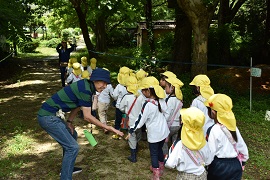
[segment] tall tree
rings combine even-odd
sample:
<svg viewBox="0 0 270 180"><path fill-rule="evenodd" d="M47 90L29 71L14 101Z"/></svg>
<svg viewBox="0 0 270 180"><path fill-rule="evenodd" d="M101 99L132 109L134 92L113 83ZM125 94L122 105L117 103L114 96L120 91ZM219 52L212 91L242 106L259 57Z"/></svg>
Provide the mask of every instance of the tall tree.
<svg viewBox="0 0 270 180"><path fill-rule="evenodd" d="M267 7L267 11L265 25L265 31L264 36L265 36L262 49L261 51L262 57L262 63L269 64L270 52L269 53L270 49L270 0L267 0L266 3Z"/></svg>
<svg viewBox="0 0 270 180"><path fill-rule="evenodd" d="M193 47L192 62L193 63L191 69L192 76L194 76L201 73L206 73L207 71L207 50L208 36L208 32L209 26L211 21L216 7L219 1L220 0L212 0L206 4L204 0L177 0L178 3L180 7L185 13L188 17L190 21L193 31L194 43Z"/></svg>
<svg viewBox="0 0 270 180"><path fill-rule="evenodd" d="M31 8L28 6L27 1L23 1L17 0L19 1L5 0L0 0L0 7L1 5L0 12L0 20L1 18L0 25L0 34L4 36L13 43L13 47L15 51L15 55L17 54L16 47L17 44L21 38L26 39L25 33L23 28L26 23L30 17L29 14Z"/></svg>
<svg viewBox="0 0 270 180"><path fill-rule="evenodd" d="M228 24L230 24L238 11L243 4L246 0L242 0L232 1L230 4L230 0L220 0L220 4L218 16L218 28L221 29L217 32L221 32L219 34L219 46L220 62L223 64L228 64L230 59L231 59L230 50L230 39L228 31Z"/></svg>
<svg viewBox="0 0 270 180"><path fill-rule="evenodd" d="M176 25L174 39L173 48L174 46L173 53L173 59L174 63L172 63L171 68L172 71L176 72L180 72L189 71L189 65L183 64L185 62L191 62L192 46L192 28L188 18L186 15L178 5L176 0L168 0L168 6L169 8L173 8L175 11L175 15Z"/></svg>
<svg viewBox="0 0 270 180"><path fill-rule="evenodd" d="M81 28L85 43L88 50L89 56L90 57L95 57L95 55L91 50L95 49L94 48L94 45L92 43L90 39L88 28L87 22L86 21L86 17L88 10L88 3L84 0L69 0L73 6L77 14L79 20L80 28Z"/></svg>
<svg viewBox="0 0 270 180"><path fill-rule="evenodd" d="M152 0L146 0L145 9L146 22L147 36L150 48L152 58L154 55L155 57L155 46L154 35L154 31L153 33L154 26L152 18Z"/></svg>

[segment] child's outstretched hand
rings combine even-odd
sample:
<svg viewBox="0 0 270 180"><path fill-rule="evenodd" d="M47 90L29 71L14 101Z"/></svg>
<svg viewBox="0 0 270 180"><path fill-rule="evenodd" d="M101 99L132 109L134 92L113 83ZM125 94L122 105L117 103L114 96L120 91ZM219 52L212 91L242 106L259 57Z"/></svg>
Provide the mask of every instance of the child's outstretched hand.
<svg viewBox="0 0 270 180"><path fill-rule="evenodd" d="M130 138L130 134L129 132L125 139L126 140L128 140Z"/></svg>

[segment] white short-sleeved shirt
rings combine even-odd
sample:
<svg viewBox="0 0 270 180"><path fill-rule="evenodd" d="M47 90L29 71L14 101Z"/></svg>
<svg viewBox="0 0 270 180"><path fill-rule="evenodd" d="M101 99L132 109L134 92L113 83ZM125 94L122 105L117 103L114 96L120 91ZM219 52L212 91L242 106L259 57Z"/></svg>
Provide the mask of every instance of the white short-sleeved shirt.
<svg viewBox="0 0 270 180"><path fill-rule="evenodd" d="M98 96L98 101L104 103L110 103L111 97L113 94L114 89L113 88L111 84L108 84L106 88L103 90L101 92Z"/></svg>
<svg viewBox="0 0 270 180"><path fill-rule="evenodd" d="M123 113L128 114L128 111L130 111L129 118L129 126L133 126L135 122L135 121L138 117L139 114L138 113L141 109L141 107L139 106L135 106L136 103L140 103L134 94L129 94L129 93L125 95L124 96L121 101L120 104L119 108ZM131 105L132 107L133 102L135 102L131 110L130 112ZM135 100L136 98L136 102Z"/></svg>
<svg viewBox="0 0 270 180"><path fill-rule="evenodd" d="M92 71L93 71L89 65L88 64L86 69L89 73L91 77ZM81 70L84 71L84 68L81 64Z"/></svg>
<svg viewBox="0 0 270 180"><path fill-rule="evenodd" d="M206 99L204 98L200 95L196 97L193 101L191 105L191 107L197 107L199 109L204 113L205 117L205 123L203 127L204 132L204 136L206 136L207 131L210 126L214 125L214 120L209 117L208 114L208 110L206 106L204 105L204 101L206 101Z"/></svg>
<svg viewBox="0 0 270 180"><path fill-rule="evenodd" d="M199 166L195 164L188 154L187 153L183 148L183 145L181 139L180 142L179 140L172 151L170 147L168 159L165 164L165 167L170 168L175 168L179 171L193 174L197 175L201 175L205 170L205 167L202 165ZM209 165L212 161L213 159L213 155L211 155L210 150L207 143L206 144L202 149L198 150L202 157L205 164L205 165Z"/></svg>
<svg viewBox="0 0 270 180"><path fill-rule="evenodd" d="M76 82L80 80L81 80L81 75L77 76L73 73L71 73L67 78L66 82L69 84Z"/></svg>
<svg viewBox="0 0 270 180"><path fill-rule="evenodd" d="M179 99L176 98L176 96L170 96L170 97L167 102L167 111L166 109L167 113L165 115L168 125L170 124L174 115L175 114L176 114L172 123L171 126L180 126L180 110L182 107L183 104L182 103ZM178 109L177 109L179 105L180 103L180 109Z"/></svg>
<svg viewBox="0 0 270 180"><path fill-rule="evenodd" d="M119 108L120 104L121 101L124 95L128 93L125 86L124 86L120 84L118 84L115 88L113 92L113 97L116 101L116 108Z"/></svg>
<svg viewBox="0 0 270 180"><path fill-rule="evenodd" d="M165 116L164 116L163 112L165 112L167 108L166 101L165 103L164 99L159 99L160 107L161 105L162 112L159 111L158 107L158 103L156 100L148 99L145 101L152 101L147 103L146 103L140 113L138 118L135 120L135 124L132 126L130 126L130 131L128 132L132 133L137 129L141 127L145 124L147 129L147 134L148 142L151 143L159 142L166 138L169 134L170 131L169 131Z"/></svg>
<svg viewBox="0 0 270 180"><path fill-rule="evenodd" d="M237 153L228 138L225 134L220 127L220 124L215 124L212 128L209 135L208 139L208 143L210 150L213 154L219 158L233 158L237 157ZM238 128L236 128L237 141L236 146L237 150L244 155L244 160L242 161L246 162L249 158L248 149L240 133Z"/></svg>

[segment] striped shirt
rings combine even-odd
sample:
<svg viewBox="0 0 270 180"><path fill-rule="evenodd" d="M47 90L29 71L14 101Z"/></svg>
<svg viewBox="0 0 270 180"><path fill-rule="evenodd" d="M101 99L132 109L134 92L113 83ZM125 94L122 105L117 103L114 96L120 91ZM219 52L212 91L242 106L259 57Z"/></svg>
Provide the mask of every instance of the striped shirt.
<svg viewBox="0 0 270 180"><path fill-rule="evenodd" d="M96 92L93 82L89 81L90 80L83 79L63 88L56 93L50 98L45 101L38 112L38 115L43 116L47 116L56 115L56 113L60 108L64 112L68 112L73 109L79 107L83 106L86 107L91 107L92 105L92 92Z"/></svg>

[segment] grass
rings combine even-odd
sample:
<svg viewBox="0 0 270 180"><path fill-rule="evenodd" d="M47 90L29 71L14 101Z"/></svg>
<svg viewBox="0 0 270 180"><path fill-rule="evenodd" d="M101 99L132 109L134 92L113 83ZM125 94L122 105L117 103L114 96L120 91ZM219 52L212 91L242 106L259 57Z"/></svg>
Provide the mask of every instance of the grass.
<svg viewBox="0 0 270 180"><path fill-rule="evenodd" d="M23 94L32 92L33 84L24 90L22 86L18 90L18 98L12 94L16 88L11 91L1 91L0 98L10 100L0 101L0 117L1 125L0 133L1 139L0 150L0 168L4 171L0 171L0 179L15 179L20 176L23 179L40 179L40 177L48 179L55 179L59 178L56 169L61 165L61 149L55 144L50 144L50 148L58 147L58 150L52 149L40 154L41 158L32 154L32 148L38 144L43 144L49 141L48 135L38 127L34 112L36 112L44 98L54 93L56 88L50 85L48 89L38 92L33 92L37 97L38 101L34 103L33 99L23 99ZM270 106L269 95L254 94L253 99L253 109L250 113L249 104L249 94L240 94L232 89L219 86L218 80L213 79L213 87L215 91L225 93L231 97L234 105L233 110L237 120L237 125L248 147L250 159L248 160L245 171L243 175L243 179L270 179L270 162L269 164L270 153L269 149L270 145L270 122L264 120L265 112ZM150 177L148 171L144 170L133 172L133 168L143 167L146 169L149 165L149 154L147 144L143 142L139 154L139 163L131 164L125 160L129 152L125 141L120 141L116 143L112 143L110 138L101 133L94 135L98 141L98 145L95 149L88 145L82 145L83 150L83 161L88 163L82 175L73 179L81 179L105 179L110 174L115 174L112 178L122 177L127 179L129 173L134 174L134 179L146 179ZM181 74L180 76L185 85L182 89L184 97L184 107L188 107L194 97L188 85L191 79L189 74ZM20 54L20 58L41 58L56 53L54 48L40 48L34 53ZM118 69L123 64L122 59L120 64L110 61L110 69L115 83ZM71 56L81 57L87 55L86 51L77 51ZM162 179L171 179L176 176L176 172L169 169L167 178ZM97 61L97 66L103 67L108 59L106 58ZM78 120L78 128L88 126L83 120ZM114 109L110 108L109 119L114 119ZM36 171L40 168L39 174L33 175L33 170ZM21 75L21 79L26 78L26 75ZM107 146L110 144L117 144L117 146ZM34 158L34 164L29 166ZM27 71L22 72L27 74ZM10 98L11 95L15 97Z"/></svg>
<svg viewBox="0 0 270 180"><path fill-rule="evenodd" d="M34 53L25 53L19 52L18 56L24 59L33 58L42 58L47 57L52 55L56 55L56 56L58 55L55 48L43 47L38 47Z"/></svg>

